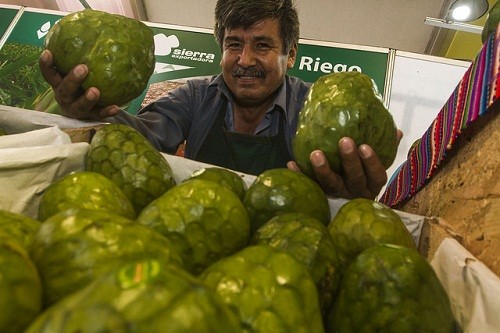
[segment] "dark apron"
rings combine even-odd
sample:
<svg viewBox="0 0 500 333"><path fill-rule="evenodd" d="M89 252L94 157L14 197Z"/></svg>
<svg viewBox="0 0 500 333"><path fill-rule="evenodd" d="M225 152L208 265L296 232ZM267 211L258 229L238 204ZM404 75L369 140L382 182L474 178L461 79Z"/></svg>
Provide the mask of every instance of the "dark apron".
<svg viewBox="0 0 500 333"><path fill-rule="evenodd" d="M266 170L274 168L286 167L286 163L291 160L286 143L284 126L285 118L283 112L279 116L279 127L278 134L274 136L259 136L228 131L226 128L224 119L227 111L227 101L224 101L219 111L218 115L197 154L195 160L224 167L249 174L258 175Z"/></svg>

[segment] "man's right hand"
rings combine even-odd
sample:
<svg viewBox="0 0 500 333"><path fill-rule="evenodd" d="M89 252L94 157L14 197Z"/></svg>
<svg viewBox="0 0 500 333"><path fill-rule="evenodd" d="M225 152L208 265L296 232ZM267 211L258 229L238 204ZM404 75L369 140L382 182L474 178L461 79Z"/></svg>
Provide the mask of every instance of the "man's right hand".
<svg viewBox="0 0 500 333"><path fill-rule="evenodd" d="M82 64L75 66L68 74L64 76L54 67L53 56L50 51L44 50L40 57L39 64L41 72L44 78L50 85L54 91L55 98L61 108L64 115L71 118L99 120L113 116L119 112L119 106L113 105L102 108L97 105L100 95L99 89L92 87L83 92L81 86L89 72L88 66Z"/></svg>

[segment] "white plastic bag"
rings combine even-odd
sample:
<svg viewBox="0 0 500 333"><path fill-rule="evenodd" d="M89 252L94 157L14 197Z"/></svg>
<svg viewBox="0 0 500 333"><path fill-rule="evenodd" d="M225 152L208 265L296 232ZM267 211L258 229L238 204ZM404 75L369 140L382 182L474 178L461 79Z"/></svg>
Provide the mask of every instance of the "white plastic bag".
<svg viewBox="0 0 500 333"><path fill-rule="evenodd" d="M84 158L89 146L89 143L72 143L68 135L56 127L51 127L19 134L0 136L0 209L7 210L12 212L24 214L33 218L37 218L38 207L42 194L49 185L61 177L73 171L84 169Z"/></svg>

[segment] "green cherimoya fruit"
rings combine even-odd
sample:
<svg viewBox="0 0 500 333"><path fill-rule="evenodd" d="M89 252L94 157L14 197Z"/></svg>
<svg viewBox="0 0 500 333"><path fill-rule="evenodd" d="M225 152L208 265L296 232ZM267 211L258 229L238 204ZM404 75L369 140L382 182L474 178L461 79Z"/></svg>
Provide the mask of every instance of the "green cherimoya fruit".
<svg viewBox="0 0 500 333"><path fill-rule="evenodd" d="M182 261L168 240L154 231L123 217L105 211L76 208L72 208L56 214L43 222L33 241L31 254L41 276L44 293L44 301L48 306L87 285L111 269L129 260L149 258L154 258L177 265L182 265Z"/></svg>
<svg viewBox="0 0 500 333"><path fill-rule="evenodd" d="M450 333L455 332L455 322L453 317L449 298L446 292L429 263L415 249L394 245L378 244L362 252L352 263L347 270L341 284L338 295L329 317L328 332L354 333L363 332L389 332Z"/></svg>
<svg viewBox="0 0 500 333"><path fill-rule="evenodd" d="M500 2L496 2L493 6L489 11L487 15L486 19L482 32L481 38L483 43L485 43L489 36L496 31L498 23L500 22Z"/></svg>
<svg viewBox="0 0 500 333"><path fill-rule="evenodd" d="M23 245L25 249L29 249L31 245L34 236L38 230L41 224L40 221L34 219L29 217L22 214L12 212L0 209L0 233L5 233L11 238Z"/></svg>
<svg viewBox="0 0 500 333"><path fill-rule="evenodd" d="M99 173L87 171L77 171L66 175L50 185L44 192L40 201L38 212L38 219L44 221L54 214L67 209L78 207L93 210L103 210L131 219L136 217L135 211L130 201L117 184L105 176Z"/></svg>
<svg viewBox="0 0 500 333"><path fill-rule="evenodd" d="M293 332L305 333L310 332L319 333L324 332L324 328L315 283L306 266L300 263L291 255L267 245L261 244L247 247L240 251L215 263L199 276L209 286L214 289L231 308L238 313L241 323L246 332L278 333Z"/></svg>
<svg viewBox="0 0 500 333"><path fill-rule="evenodd" d="M204 179L214 181L219 183L227 187L235 193L242 201L243 199L247 188L246 184L241 176L235 172L231 170L223 168L217 167L207 167L195 171L187 178L183 181L187 181L193 179Z"/></svg>
<svg viewBox="0 0 500 333"><path fill-rule="evenodd" d="M247 245L249 240L250 228L249 218L244 206L235 193L222 185L205 179L193 179L176 186L146 207L137 218L137 222L153 229L168 238L181 255L188 270L193 273L197 274L219 259L233 253Z"/></svg>
<svg viewBox="0 0 500 333"><path fill-rule="evenodd" d="M139 260L132 263L125 264L105 275L85 288L71 295L45 311L32 323L25 333L95 332L132 333L153 333L157 332L184 333L200 332L209 333L220 333L225 332L238 333L243 331L237 317L213 290L204 285L201 281L177 267L155 260Z"/></svg>
<svg viewBox="0 0 500 333"><path fill-rule="evenodd" d="M152 145L144 136L130 126L122 124L108 124L96 132L90 143L89 150L85 158L85 170L99 173L107 177L117 184L129 199L133 205L137 214L152 201L160 196L176 184L172 170L166 159Z"/></svg>
<svg viewBox="0 0 500 333"><path fill-rule="evenodd" d="M63 73L67 73L78 64L86 64L89 69L89 74L81 86L85 89L96 86L100 91L100 98L98 104L102 106L115 105L124 105L141 94L146 87L155 65L153 32L150 28L140 21L123 16L90 9L86 9L67 15L57 22L49 31L45 38L45 48L52 51L56 67Z"/></svg>
<svg viewBox="0 0 500 333"><path fill-rule="evenodd" d="M400 216L390 208L374 200L362 198L358 198L349 201L342 206L327 227L332 237L335 248L340 258L343 269L360 253L371 246L381 243L386 243L395 244L412 248L415 248L415 243L409 231L406 227Z"/></svg>
<svg viewBox="0 0 500 333"><path fill-rule="evenodd" d="M260 174L249 187L245 195L243 202L249 214L253 232L276 215L288 212L297 212L306 214L317 219L324 224L327 225L330 220L330 210L327 198L320 186L315 182L303 174L284 168L268 169Z"/></svg>
<svg viewBox="0 0 500 333"><path fill-rule="evenodd" d="M308 268L315 282L318 289L320 303L322 311L325 314L332 304L336 290L340 281L339 266L339 259L334 247L332 238L325 225L314 218L301 213L284 213L271 219L258 229L254 234L251 241L252 244L267 244L275 248L289 253Z"/></svg>
<svg viewBox="0 0 500 333"><path fill-rule="evenodd" d="M0 233L0 332L5 333L14 333L23 332L24 330L38 314L42 308L42 288L39 276L35 266L29 257L27 250L18 242L12 239L6 234Z"/></svg>
<svg viewBox="0 0 500 333"><path fill-rule="evenodd" d="M382 103L373 80L365 74L358 72L339 72L325 75L316 80L311 87L300 114L295 137L292 142L294 157L300 169L310 177L315 177L310 161L310 155L313 150L320 150L324 152L331 168L338 173L343 173L339 152L339 142L342 137L351 137L357 145L366 144L371 146L386 169L390 167L396 156L398 143L397 130L392 116Z"/></svg>

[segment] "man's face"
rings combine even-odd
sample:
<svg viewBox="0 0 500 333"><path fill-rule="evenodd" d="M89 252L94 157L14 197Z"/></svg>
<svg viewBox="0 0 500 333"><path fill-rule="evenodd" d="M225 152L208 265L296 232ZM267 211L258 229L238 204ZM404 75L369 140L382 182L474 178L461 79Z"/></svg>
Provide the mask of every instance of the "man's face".
<svg viewBox="0 0 500 333"><path fill-rule="evenodd" d="M224 80L235 97L237 103L244 106L257 106L268 102L281 84L288 68L293 67L296 55L296 46L292 48L288 54L283 54L284 46L279 31L279 23L273 19L265 19L246 29L226 29L223 44L223 54L221 63Z"/></svg>

